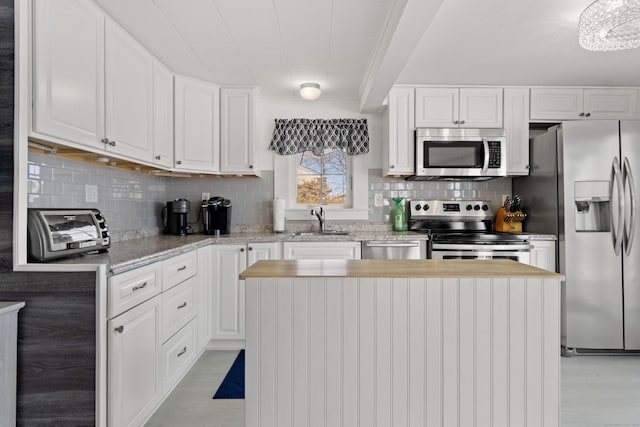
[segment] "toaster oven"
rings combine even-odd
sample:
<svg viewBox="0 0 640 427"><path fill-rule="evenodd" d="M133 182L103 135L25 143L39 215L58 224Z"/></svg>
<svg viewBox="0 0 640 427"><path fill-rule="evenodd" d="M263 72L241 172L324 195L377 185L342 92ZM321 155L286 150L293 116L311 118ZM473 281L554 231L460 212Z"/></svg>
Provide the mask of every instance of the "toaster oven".
<svg viewBox="0 0 640 427"><path fill-rule="evenodd" d="M110 246L110 236L108 226L104 217L98 209L48 209L30 208L28 211L27 226L29 259L42 262L71 255L93 251L106 251Z"/></svg>

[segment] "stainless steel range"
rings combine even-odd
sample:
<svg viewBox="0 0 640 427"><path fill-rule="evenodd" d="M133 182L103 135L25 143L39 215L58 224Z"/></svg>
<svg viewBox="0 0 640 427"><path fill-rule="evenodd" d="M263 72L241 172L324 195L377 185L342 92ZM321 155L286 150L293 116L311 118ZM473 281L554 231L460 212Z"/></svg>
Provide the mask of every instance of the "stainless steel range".
<svg viewBox="0 0 640 427"><path fill-rule="evenodd" d="M410 200L409 205L409 230L429 234L430 238L427 253L427 258L436 259L509 259L528 264L530 260L530 245L528 241L528 235L504 233L497 233L493 231L493 220L495 214L490 202L474 200Z"/></svg>

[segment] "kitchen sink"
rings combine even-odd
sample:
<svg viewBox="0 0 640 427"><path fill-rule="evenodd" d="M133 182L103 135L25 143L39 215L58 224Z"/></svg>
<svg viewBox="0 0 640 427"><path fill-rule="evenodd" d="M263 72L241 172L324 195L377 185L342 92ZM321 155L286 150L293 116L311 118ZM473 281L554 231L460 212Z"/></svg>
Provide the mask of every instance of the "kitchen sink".
<svg viewBox="0 0 640 427"><path fill-rule="evenodd" d="M342 236L350 235L350 233L345 231L331 230L326 230L324 231L305 231L297 232L293 233L293 236L297 236L301 237L308 236L337 236L344 235Z"/></svg>

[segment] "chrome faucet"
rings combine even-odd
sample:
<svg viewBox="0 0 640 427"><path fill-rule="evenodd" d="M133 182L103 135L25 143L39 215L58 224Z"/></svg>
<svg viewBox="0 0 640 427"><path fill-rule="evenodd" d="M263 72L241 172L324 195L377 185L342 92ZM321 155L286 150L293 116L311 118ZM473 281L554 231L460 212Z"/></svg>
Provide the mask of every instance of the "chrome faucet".
<svg viewBox="0 0 640 427"><path fill-rule="evenodd" d="M312 208L310 212L311 215L316 215L319 221L320 232L324 232L325 230L325 216L323 208L321 206L317 208Z"/></svg>

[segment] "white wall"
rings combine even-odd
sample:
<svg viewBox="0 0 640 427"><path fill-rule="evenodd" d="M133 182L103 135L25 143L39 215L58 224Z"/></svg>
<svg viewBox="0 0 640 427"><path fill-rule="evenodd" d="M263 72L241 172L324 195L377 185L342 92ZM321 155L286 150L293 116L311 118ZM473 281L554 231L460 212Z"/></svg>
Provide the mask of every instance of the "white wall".
<svg viewBox="0 0 640 427"><path fill-rule="evenodd" d="M321 97L315 101L307 101L299 97L284 97L280 98L259 96L257 102L256 132L257 150L257 162L260 170L274 170L273 160L275 153L267 148L271 140L274 127L274 119L306 118L311 119L360 118L367 118L370 140L370 152L367 156L368 160L368 168L381 168L382 114L360 114L359 109L359 100L355 99Z"/></svg>

